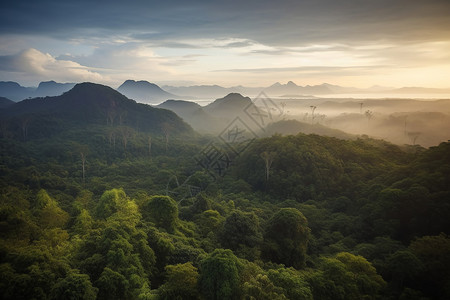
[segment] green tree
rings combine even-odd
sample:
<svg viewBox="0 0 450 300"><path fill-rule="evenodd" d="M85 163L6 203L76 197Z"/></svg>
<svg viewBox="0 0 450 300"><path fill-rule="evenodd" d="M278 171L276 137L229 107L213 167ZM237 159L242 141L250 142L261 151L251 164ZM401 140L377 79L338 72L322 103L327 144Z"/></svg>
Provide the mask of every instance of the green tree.
<svg viewBox="0 0 450 300"><path fill-rule="evenodd" d="M343 251L332 258L322 258L320 269L312 274L308 280L312 288L314 299L340 299L344 300L375 299L379 298L381 292L386 284L382 277L377 274L376 270L364 257L351 254Z"/></svg>
<svg viewBox="0 0 450 300"><path fill-rule="evenodd" d="M243 291L245 299L252 300L283 300L288 299L284 294L285 291L281 288L274 285L274 283L270 280L268 276L263 274L257 274L256 277L252 277L249 281L245 282L243 287Z"/></svg>
<svg viewBox="0 0 450 300"><path fill-rule="evenodd" d="M96 213L98 217L106 219L106 218L110 216L117 211L118 207L118 204L120 200L126 198L126 196L125 192L121 189L113 189L104 192L99 201L96 208Z"/></svg>
<svg viewBox="0 0 450 300"><path fill-rule="evenodd" d="M69 219L68 213L61 209L58 204L55 200L51 198L45 190L40 190L36 197L36 211L39 218L39 223L41 227L46 228L50 228L61 227L65 225Z"/></svg>
<svg viewBox="0 0 450 300"><path fill-rule="evenodd" d="M216 249L206 258L200 263L200 288L203 295L207 299L221 300L234 299L239 299L239 272L240 264L237 258L230 249Z"/></svg>
<svg viewBox="0 0 450 300"><path fill-rule="evenodd" d="M163 228L167 231L172 233L175 230L178 219L178 208L177 203L173 199L168 196L152 196L144 203L142 207L142 211L144 218L154 222L157 227Z"/></svg>
<svg viewBox="0 0 450 300"><path fill-rule="evenodd" d="M276 212L268 222L264 236L264 243L262 249L262 253L264 257L274 262L281 263L296 268L300 268L304 267L305 263L307 246L310 232L306 219L301 212L294 208L283 208Z"/></svg>
<svg viewBox="0 0 450 300"><path fill-rule="evenodd" d="M351 254L347 252L341 252L336 255L336 259L342 262L345 266L347 270L351 273L361 295L368 296L374 298L379 294L384 287L385 287L386 283L380 275L378 275L376 270L364 257Z"/></svg>
<svg viewBox="0 0 450 300"><path fill-rule="evenodd" d="M67 299L74 300L79 299L88 300L92 300L96 299L98 289L92 286L89 276L85 274L80 274L76 272L71 272L64 278L60 278L52 288L50 295L50 299Z"/></svg>
<svg viewBox="0 0 450 300"><path fill-rule="evenodd" d="M274 270L269 270L268 275L269 279L278 287L282 288L284 295L286 295L288 299L305 300L311 300L313 299L311 290L309 284L305 278L296 270L292 268L281 268Z"/></svg>
<svg viewBox="0 0 450 300"><path fill-rule="evenodd" d="M423 266L418 282L420 287L426 294L431 296L436 299L450 299L450 237L442 232L440 235L434 236L426 236L416 239L410 244L409 248L418 259L422 262Z"/></svg>
<svg viewBox="0 0 450 300"><path fill-rule="evenodd" d="M107 299L105 300L114 299L128 299L130 296L129 289L130 285L129 281L125 277L125 276L107 267L105 267L99 279L97 280L96 285L99 288L98 299Z"/></svg>
<svg viewBox="0 0 450 300"><path fill-rule="evenodd" d="M250 248L255 248L259 246L262 241L262 235L260 231L258 217L253 213L246 213L236 210L225 220L220 236L221 243L224 247L232 250L238 253L244 253ZM253 255L250 258L248 252L245 258L252 260L258 258Z"/></svg>
<svg viewBox="0 0 450 300"><path fill-rule="evenodd" d="M172 299L198 299L198 293L197 286L199 274L197 269L189 261L188 263L173 265L168 265L165 267L166 277L167 279L163 286L160 289L160 298L169 300Z"/></svg>

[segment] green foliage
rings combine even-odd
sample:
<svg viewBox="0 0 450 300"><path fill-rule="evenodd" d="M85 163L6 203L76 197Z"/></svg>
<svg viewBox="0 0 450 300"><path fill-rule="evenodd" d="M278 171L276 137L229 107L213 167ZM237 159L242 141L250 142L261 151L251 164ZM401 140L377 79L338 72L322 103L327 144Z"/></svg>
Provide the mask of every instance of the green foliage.
<svg viewBox="0 0 450 300"><path fill-rule="evenodd" d="M245 296L245 299L254 300L258 299L265 300L280 300L289 299L284 295L285 289L275 286L273 282L269 279L268 275L258 274L255 278L251 278L249 281L244 283L243 292Z"/></svg>
<svg viewBox="0 0 450 300"><path fill-rule="evenodd" d="M244 213L236 209L231 215L227 217L224 223L223 228L220 234L220 240L223 247L230 249L237 253L244 253L242 256L250 260L254 260L258 258L258 255L253 254L255 248L259 246L262 241L262 235L260 231L258 217L253 213Z"/></svg>
<svg viewBox="0 0 450 300"><path fill-rule="evenodd" d="M97 280L96 284L99 288L98 299L127 299L130 295L128 290L130 285L129 281L122 274L118 273L107 267L106 267L101 274L99 279Z"/></svg>
<svg viewBox="0 0 450 300"><path fill-rule="evenodd" d="M322 262L320 267L320 271L313 273L308 280L311 286L314 298L319 299L375 299L380 295L386 284L382 277L377 274L376 270L365 258L345 252L337 254L334 258L322 258Z"/></svg>
<svg viewBox="0 0 450 300"><path fill-rule="evenodd" d="M301 268L305 266L306 253L310 230L308 227L306 219L301 212L294 208L282 208L272 216L267 225L264 236L263 255L268 259L274 262L280 263L297 268Z"/></svg>
<svg viewBox="0 0 450 300"><path fill-rule="evenodd" d="M161 299L198 299L198 292L197 287L199 274L197 269L189 261L188 263L175 265L166 265L165 270L167 279L165 284L159 289L159 294Z"/></svg>
<svg viewBox="0 0 450 300"><path fill-rule="evenodd" d="M450 282L450 258L448 254L450 251L450 237L443 233L437 236L426 236L416 239L410 244L409 248L413 253L423 264L423 268L421 271L419 285L427 294L439 299L450 298L450 290L449 286Z"/></svg>
<svg viewBox="0 0 450 300"><path fill-rule="evenodd" d="M404 299L450 299L449 227L450 168L449 143L411 153L384 142L364 138L352 142L312 135L278 136L257 140L233 162L226 176L215 181L199 168L195 159L211 138L190 136L189 141L171 131L167 152L164 135L151 125L173 118L170 113L157 120L138 121L152 109L141 107L143 114L111 115L100 105L82 121L71 116L68 124L49 115L42 118L40 124L32 120L25 142L18 123L11 128L11 134L0 140L0 287L3 299L62 299L66 298L133 299ZM79 150L74 145L86 145L89 151L83 183ZM267 182L264 163L259 155L264 152L275 153ZM189 191L183 183L199 187L201 192ZM118 110L129 107L124 101L115 102ZM151 154L148 145L150 132L152 136ZM170 192L173 198L161 195ZM62 126L55 129L54 121Z"/></svg>
<svg viewBox="0 0 450 300"><path fill-rule="evenodd" d="M52 288L49 299L74 299L95 300L98 290L97 288L93 287L88 275L84 274L80 274L75 272L71 272L64 278L59 279L56 283Z"/></svg>
<svg viewBox="0 0 450 300"><path fill-rule="evenodd" d="M239 299L239 292L238 288L239 284L239 272L240 264L237 258L230 249L216 249L201 262L200 267L200 289L203 295L208 299L212 299L216 300L221 299Z"/></svg>
<svg viewBox="0 0 450 300"><path fill-rule="evenodd" d="M50 228L61 227L65 225L69 218L68 214L58 206L57 202L50 197L45 190L40 190L36 197L36 213L39 219L40 225L45 228Z"/></svg>
<svg viewBox="0 0 450 300"><path fill-rule="evenodd" d="M147 220L154 222L157 227L163 228L169 232L174 232L177 223L178 217L178 207L176 202L171 198L167 196L152 196L142 205L142 209L144 217Z"/></svg>
<svg viewBox="0 0 450 300"><path fill-rule="evenodd" d="M106 191L104 192L97 205L96 210L97 216L105 219L110 216L116 212L118 208L120 200L126 198L125 192L121 189L111 189L113 190Z"/></svg>
<svg viewBox="0 0 450 300"><path fill-rule="evenodd" d="M273 284L283 289L283 294L289 299L312 300L313 298L309 285L305 277L297 271L291 268L285 269L281 268L279 269L269 270L268 274L268 278L273 282Z"/></svg>

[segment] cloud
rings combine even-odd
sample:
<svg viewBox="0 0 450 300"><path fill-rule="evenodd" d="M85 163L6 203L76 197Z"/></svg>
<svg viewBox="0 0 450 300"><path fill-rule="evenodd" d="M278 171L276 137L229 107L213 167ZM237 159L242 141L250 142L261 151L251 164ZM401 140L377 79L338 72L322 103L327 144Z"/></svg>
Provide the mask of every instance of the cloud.
<svg viewBox="0 0 450 300"><path fill-rule="evenodd" d="M165 1L87 1L22 0L3 3L0 12L0 34L44 34L63 39L69 37L103 36L116 34L133 36L141 40L154 41L165 39L174 42L181 39L216 38L240 38L268 45L285 46L330 43L372 42L379 40L392 40L399 41L414 40L418 41L435 40L447 36L450 25L450 2L446 0L393 0L364 1L358 0L305 0L299 1L289 0L273 1L269 0L227 1L187 1L183 0ZM174 47L187 45L173 43Z"/></svg>
<svg viewBox="0 0 450 300"><path fill-rule="evenodd" d="M18 78L14 80L25 81L33 81L38 82L44 80L58 79L59 81L72 82L92 81L95 82L103 81L105 78L98 73L92 71L88 68L73 61L67 60L57 59L49 54L43 53L33 48L31 48L14 55L0 56L0 72L9 76L9 79L12 73Z"/></svg>
<svg viewBox="0 0 450 300"><path fill-rule="evenodd" d="M387 66L301 66L297 67L282 67L260 68L251 68L216 70L212 72L223 72L246 73L283 73L294 72L298 74L308 75L321 74L325 73L327 74L340 75L361 74L365 73L372 72L376 69L384 68Z"/></svg>
<svg viewBox="0 0 450 300"><path fill-rule="evenodd" d="M134 1L104 0L95 1L87 0L70 1L66 0L22 0L17 1L3 1L0 5L0 56L0 77L8 79L33 78L77 81L87 80L118 84L122 80L131 78L153 81L193 80L199 83L221 83L228 80L229 84L258 84L257 80L273 81L270 73L275 73L274 81L298 75L305 79L327 73L333 81L343 80L338 75L349 75L354 81L359 73L370 77L370 70L378 74L382 72L379 66L386 66L384 76L412 67L446 66L439 69L440 73L448 74L450 13L450 0L379 0L373 1L351 0L253 0L239 1L175 0L171 1L139 0ZM431 75L426 77L428 84L433 83ZM18 54L22 49L30 49Z"/></svg>

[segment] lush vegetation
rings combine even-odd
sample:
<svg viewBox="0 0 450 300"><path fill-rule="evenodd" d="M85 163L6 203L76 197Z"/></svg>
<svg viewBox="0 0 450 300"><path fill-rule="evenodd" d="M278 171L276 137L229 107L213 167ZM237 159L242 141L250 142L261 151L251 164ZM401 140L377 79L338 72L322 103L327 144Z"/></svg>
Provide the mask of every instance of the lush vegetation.
<svg viewBox="0 0 450 300"><path fill-rule="evenodd" d="M3 299L450 299L450 279L450 142L426 150L416 146L403 149L388 143L370 139L342 140L314 135L276 136L256 140L232 164L225 176L214 180L193 159L210 142L209 138L188 134L190 129L171 133L141 129L112 143L107 132L133 125L115 118L111 121L76 123L69 127L34 135L12 130L0 139L0 287Z"/></svg>

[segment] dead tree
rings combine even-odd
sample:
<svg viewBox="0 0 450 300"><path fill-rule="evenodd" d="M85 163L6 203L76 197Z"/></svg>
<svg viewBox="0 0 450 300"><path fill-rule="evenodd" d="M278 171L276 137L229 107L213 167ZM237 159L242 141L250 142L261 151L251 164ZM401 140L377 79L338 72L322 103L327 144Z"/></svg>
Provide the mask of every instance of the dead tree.
<svg viewBox="0 0 450 300"><path fill-rule="evenodd" d="M360 114L362 114L362 108L364 103L362 102L359 103L360 107Z"/></svg>
<svg viewBox="0 0 450 300"><path fill-rule="evenodd" d="M113 128L112 128L108 130L108 138L110 147L112 147L114 151L115 150L116 142L116 130Z"/></svg>
<svg viewBox="0 0 450 300"><path fill-rule="evenodd" d="M311 122L313 125L315 117L314 113L317 107L315 106L310 106L311 110Z"/></svg>
<svg viewBox="0 0 450 300"><path fill-rule="evenodd" d="M125 127L125 126L120 128L120 132L122 137L122 142L124 147L124 151L126 151L129 138L131 138L133 134L133 130L129 127Z"/></svg>
<svg viewBox="0 0 450 300"><path fill-rule="evenodd" d="M404 125L404 134L406 137L408 133L407 132L407 121L408 115L405 116Z"/></svg>
<svg viewBox="0 0 450 300"><path fill-rule="evenodd" d="M408 132L408 136L413 146L417 145L416 144L416 141L421 134L421 132Z"/></svg>
<svg viewBox="0 0 450 300"><path fill-rule="evenodd" d="M265 151L261 153L261 156L265 163L265 173L266 183L269 179L270 173L270 169L273 162L274 156L275 158L275 153L273 152L269 152Z"/></svg>
<svg viewBox="0 0 450 300"><path fill-rule="evenodd" d="M169 138L171 131L172 133L173 128L169 123L165 122L161 124L161 129L164 135L165 139L165 150L167 153L168 149Z"/></svg>
<svg viewBox="0 0 450 300"><path fill-rule="evenodd" d="M370 122L370 120L371 120L373 116L373 112L369 110L368 109L365 113L365 115L368 121L368 126Z"/></svg>
<svg viewBox="0 0 450 300"><path fill-rule="evenodd" d="M152 139L150 135L148 138L148 153L151 158L151 151L152 143Z"/></svg>
<svg viewBox="0 0 450 300"><path fill-rule="evenodd" d="M109 106L106 110L107 118L107 125L115 126L114 125L114 121L117 115L117 110L115 101L111 101Z"/></svg>
<svg viewBox="0 0 450 300"><path fill-rule="evenodd" d="M21 123L22 133L24 140L26 140L28 136L28 128L32 117L26 116L21 119Z"/></svg>
<svg viewBox="0 0 450 300"><path fill-rule="evenodd" d="M82 170L82 177L83 185L85 184L86 172L86 168L87 158L89 151L89 147L86 145L75 144L75 150L80 154Z"/></svg>
<svg viewBox="0 0 450 300"><path fill-rule="evenodd" d="M119 125L122 126L125 119L127 115L127 111L124 110L120 112L119 115Z"/></svg>
<svg viewBox="0 0 450 300"><path fill-rule="evenodd" d="M84 152L80 152L81 159L82 163L82 173L83 185L85 185L85 172L86 158L87 154Z"/></svg>

